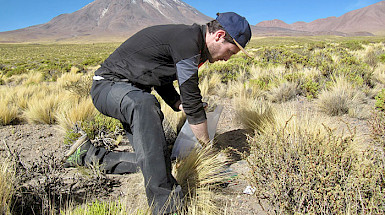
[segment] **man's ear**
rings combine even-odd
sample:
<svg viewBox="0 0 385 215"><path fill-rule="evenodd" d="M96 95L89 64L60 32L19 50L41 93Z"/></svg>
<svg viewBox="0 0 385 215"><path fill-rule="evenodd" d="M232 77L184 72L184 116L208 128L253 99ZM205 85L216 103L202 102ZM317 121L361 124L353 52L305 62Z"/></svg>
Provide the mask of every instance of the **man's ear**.
<svg viewBox="0 0 385 215"><path fill-rule="evenodd" d="M224 38L226 34L227 33L223 30L219 30L215 32L215 40L218 41L222 38Z"/></svg>

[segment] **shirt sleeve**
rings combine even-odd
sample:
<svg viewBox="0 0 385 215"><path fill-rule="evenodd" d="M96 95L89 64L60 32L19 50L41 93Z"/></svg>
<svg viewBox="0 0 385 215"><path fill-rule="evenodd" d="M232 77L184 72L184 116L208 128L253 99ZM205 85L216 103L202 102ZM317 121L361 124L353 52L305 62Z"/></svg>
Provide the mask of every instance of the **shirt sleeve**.
<svg viewBox="0 0 385 215"><path fill-rule="evenodd" d="M176 64L178 81L180 89L181 100L185 114L186 112L187 119L190 124L198 124L204 122L206 119L206 114L203 106L201 92L198 85L199 84L198 69L198 65L200 58L200 54L194 56L180 61Z"/></svg>
<svg viewBox="0 0 385 215"><path fill-rule="evenodd" d="M157 92L168 105L175 111L180 111L179 109L174 106L176 102L180 100L180 96L176 90L175 89L172 83L166 85L154 87L154 88Z"/></svg>

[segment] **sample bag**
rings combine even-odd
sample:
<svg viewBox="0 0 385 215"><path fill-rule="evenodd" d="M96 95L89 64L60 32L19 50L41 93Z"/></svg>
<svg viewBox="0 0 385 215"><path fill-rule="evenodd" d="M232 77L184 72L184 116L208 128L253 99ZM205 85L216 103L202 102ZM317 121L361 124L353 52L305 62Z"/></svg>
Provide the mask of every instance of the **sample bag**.
<svg viewBox="0 0 385 215"><path fill-rule="evenodd" d="M186 121L183 126L178 135L174 144L171 157L173 159L177 158L180 159L187 157L191 151L194 147L198 147L200 148L202 147L200 143L199 143L191 129L189 124L187 120ZM219 120L220 115L223 109L223 106L218 105L214 111L213 112L209 112L206 114L208 127L208 131L211 145L216 132L217 124Z"/></svg>

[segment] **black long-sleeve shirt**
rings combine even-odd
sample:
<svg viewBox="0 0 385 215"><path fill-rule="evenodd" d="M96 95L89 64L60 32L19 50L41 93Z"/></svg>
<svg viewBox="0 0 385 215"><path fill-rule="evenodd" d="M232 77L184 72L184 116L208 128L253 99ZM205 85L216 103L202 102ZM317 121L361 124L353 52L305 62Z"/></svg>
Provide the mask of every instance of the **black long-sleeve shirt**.
<svg viewBox="0 0 385 215"><path fill-rule="evenodd" d="M96 71L95 74L106 78L123 79L127 79L134 83L154 88L167 104L175 110L174 104L180 99L190 124L198 124L206 121L206 116L202 102L202 98L198 84L198 67L208 59L209 53L205 41L206 26L195 25L160 25L147 28L140 31L128 39L119 47L102 63L101 68ZM173 85L173 80L178 80L180 95L178 94Z"/></svg>

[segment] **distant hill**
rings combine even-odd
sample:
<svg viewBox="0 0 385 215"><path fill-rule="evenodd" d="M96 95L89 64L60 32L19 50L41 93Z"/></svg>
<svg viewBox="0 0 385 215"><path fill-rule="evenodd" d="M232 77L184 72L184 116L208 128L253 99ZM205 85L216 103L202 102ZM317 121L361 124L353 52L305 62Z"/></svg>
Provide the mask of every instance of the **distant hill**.
<svg viewBox="0 0 385 215"><path fill-rule="evenodd" d="M187 24L198 23L203 24L213 19L201 13L189 5L179 0L96 0L77 11L70 14L63 14L56 17L47 23L7 32L0 32L0 42L53 41L72 41L76 40L91 41L98 41L115 39L121 40L129 36L143 28L151 25L180 23Z"/></svg>
<svg viewBox="0 0 385 215"><path fill-rule="evenodd" d="M316 35L327 34L347 36L354 35L373 35L384 34L385 30L385 1L382 1L375 4L349 12L339 17L330 17L316 20L309 23L303 22L296 22L292 24L288 24L278 19L266 21L263 21L257 24L255 27L265 29L270 28L270 32L269 30L264 31L264 34L277 34L277 32L282 32L284 28L294 34Z"/></svg>

